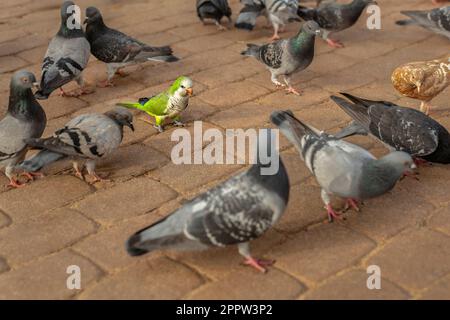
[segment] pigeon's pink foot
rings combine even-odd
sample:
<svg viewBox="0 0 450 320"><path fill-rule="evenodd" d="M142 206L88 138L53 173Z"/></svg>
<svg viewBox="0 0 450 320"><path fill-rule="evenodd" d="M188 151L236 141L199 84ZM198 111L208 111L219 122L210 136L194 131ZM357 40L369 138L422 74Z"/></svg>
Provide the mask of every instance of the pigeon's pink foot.
<svg viewBox="0 0 450 320"><path fill-rule="evenodd" d="M67 94L62 88L61 86L59 89L60 91L59 96L64 97L68 96L67 95Z"/></svg>
<svg viewBox="0 0 450 320"><path fill-rule="evenodd" d="M21 184L20 182L13 178L11 178L9 184L8 183L7 187L18 188L20 188L25 186L25 184Z"/></svg>
<svg viewBox="0 0 450 320"><path fill-rule="evenodd" d="M326 204L326 209L328 214L328 218L331 223L334 219L342 219L341 215L335 212L331 205L332 204L328 204L327 206Z"/></svg>
<svg viewBox="0 0 450 320"><path fill-rule="evenodd" d="M28 181L34 181L36 177L37 178L42 178L46 176L43 173L39 172L24 172L20 175L26 177Z"/></svg>
<svg viewBox="0 0 450 320"><path fill-rule="evenodd" d="M327 40L328 45L329 45L334 48L342 48L345 46L338 40L327 39L326 42Z"/></svg>
<svg viewBox="0 0 450 320"><path fill-rule="evenodd" d="M278 34L274 34L269 40L270 42L274 42L275 41L280 40L280 36Z"/></svg>
<svg viewBox="0 0 450 320"><path fill-rule="evenodd" d="M124 71L120 69L116 71L116 74L120 76L120 77L124 77L128 76L128 73L124 72Z"/></svg>
<svg viewBox="0 0 450 320"><path fill-rule="evenodd" d="M90 183L103 182L110 182L111 180L105 178L100 176L96 173L95 172L91 174L90 174L93 178L92 182Z"/></svg>
<svg viewBox="0 0 450 320"><path fill-rule="evenodd" d="M351 208L358 212L360 211L360 207L359 209L358 204L356 200L349 198L346 201L346 209Z"/></svg>
<svg viewBox="0 0 450 320"><path fill-rule="evenodd" d="M251 257L248 257L244 262L245 265L248 265L253 267L259 271L266 274L267 270L265 267L267 267L272 265L276 262L273 260L269 260L255 259Z"/></svg>
<svg viewBox="0 0 450 320"><path fill-rule="evenodd" d="M403 174L404 177L409 177L414 179L418 181L419 181L418 173L409 171L405 171Z"/></svg>
<svg viewBox="0 0 450 320"><path fill-rule="evenodd" d="M413 160L415 164L418 167L419 166L432 165L432 163L426 160L419 158L413 158Z"/></svg>
<svg viewBox="0 0 450 320"><path fill-rule="evenodd" d="M103 88L110 87L114 87L114 83L110 80L104 80L97 83L97 85L98 87Z"/></svg>
<svg viewBox="0 0 450 320"><path fill-rule="evenodd" d="M286 90L287 94L292 94L300 96L301 95L301 91L298 91L292 87L288 87Z"/></svg>

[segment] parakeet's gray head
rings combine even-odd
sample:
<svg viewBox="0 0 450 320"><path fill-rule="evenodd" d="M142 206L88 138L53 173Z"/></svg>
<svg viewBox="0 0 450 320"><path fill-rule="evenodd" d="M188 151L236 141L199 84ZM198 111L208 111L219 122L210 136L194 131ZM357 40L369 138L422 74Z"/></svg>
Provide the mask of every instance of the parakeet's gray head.
<svg viewBox="0 0 450 320"><path fill-rule="evenodd" d="M34 74L25 70L21 70L19 71L18 71L12 76L10 84L11 90L13 90L16 92L25 91L32 88L32 87L39 88L39 84L36 80Z"/></svg>
<svg viewBox="0 0 450 320"><path fill-rule="evenodd" d="M84 24L94 23L98 21L103 21L102 16L99 10L95 7L88 7L86 10L86 17L84 21Z"/></svg>
<svg viewBox="0 0 450 320"><path fill-rule="evenodd" d="M133 131L134 131L133 120L133 115L128 109L121 107L117 107L105 113L105 115L106 115L112 119L118 124L123 127L123 126L127 126L128 127Z"/></svg>
<svg viewBox="0 0 450 320"><path fill-rule="evenodd" d="M403 174L412 173L416 166L411 156L407 153L400 151L394 151L383 157L378 160L387 165L388 165L394 169L396 174L400 176Z"/></svg>
<svg viewBox="0 0 450 320"><path fill-rule="evenodd" d="M190 78L183 76L181 76L174 82L169 90L172 95L177 96L185 97L189 97L193 95L193 82Z"/></svg>
<svg viewBox="0 0 450 320"><path fill-rule="evenodd" d="M302 31L304 31L312 35L319 36L322 34L322 30L321 30L319 25L316 22L311 20L304 23L302 27Z"/></svg>

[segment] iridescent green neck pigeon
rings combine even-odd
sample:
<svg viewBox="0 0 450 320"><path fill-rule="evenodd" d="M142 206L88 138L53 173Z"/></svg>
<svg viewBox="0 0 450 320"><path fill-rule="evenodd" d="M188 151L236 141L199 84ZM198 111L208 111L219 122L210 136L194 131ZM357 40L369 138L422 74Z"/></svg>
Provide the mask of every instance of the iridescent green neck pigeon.
<svg viewBox="0 0 450 320"><path fill-rule="evenodd" d="M185 110L188 106L189 98L193 93L193 83L191 79L182 75L173 83L169 89L155 96L147 98L140 98L138 103L130 102L117 103L117 105L128 108L135 108L143 111L155 118L155 123L154 127L160 132L163 132L163 123L166 118L170 118L174 121L175 125L181 126L183 125L180 119L181 112Z"/></svg>

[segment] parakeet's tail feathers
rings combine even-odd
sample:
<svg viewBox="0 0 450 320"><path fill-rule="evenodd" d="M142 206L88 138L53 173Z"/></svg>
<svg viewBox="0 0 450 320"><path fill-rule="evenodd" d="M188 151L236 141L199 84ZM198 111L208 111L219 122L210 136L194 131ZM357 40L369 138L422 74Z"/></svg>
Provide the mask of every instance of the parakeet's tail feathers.
<svg viewBox="0 0 450 320"><path fill-rule="evenodd" d="M130 109L142 109L143 105L139 103L131 102L120 102L116 103L117 106L124 107Z"/></svg>
<svg viewBox="0 0 450 320"><path fill-rule="evenodd" d="M258 56L259 54L259 52L260 46L253 44L247 44L247 49L241 52L241 55L250 56Z"/></svg>
<svg viewBox="0 0 450 320"><path fill-rule="evenodd" d="M304 6L299 5L297 12L297 15L302 19L306 21L313 20L315 20L317 13L315 9L308 8Z"/></svg>
<svg viewBox="0 0 450 320"><path fill-rule="evenodd" d="M396 24L401 26L410 25L416 24L416 22L412 20L399 20L395 22Z"/></svg>
<svg viewBox="0 0 450 320"><path fill-rule="evenodd" d="M334 96L329 97L345 112L359 124L364 128L368 129L370 121L368 114L368 108L365 104L360 102L359 99L348 94L341 93L355 103L353 104L346 100L340 97Z"/></svg>
<svg viewBox="0 0 450 320"><path fill-rule="evenodd" d="M46 150L42 150L31 158L27 160L24 161L18 165L18 167L28 172L35 172L40 170L44 167L52 163L65 157L65 155Z"/></svg>

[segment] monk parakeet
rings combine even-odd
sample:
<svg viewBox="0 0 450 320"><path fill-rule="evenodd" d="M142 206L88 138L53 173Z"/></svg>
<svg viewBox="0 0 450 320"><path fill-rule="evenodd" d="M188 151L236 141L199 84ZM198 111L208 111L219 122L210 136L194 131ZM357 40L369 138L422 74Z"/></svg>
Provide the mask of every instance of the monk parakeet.
<svg viewBox="0 0 450 320"><path fill-rule="evenodd" d="M160 132L163 132L162 124L166 118L171 118L178 127L183 125L180 119L180 114L188 107L189 98L193 93L193 83L191 79L184 76L177 78L168 90L157 95L147 98L140 98L137 103L132 103L128 102L118 103L117 105L128 108L135 108L143 111L155 118L155 123L154 127Z"/></svg>

